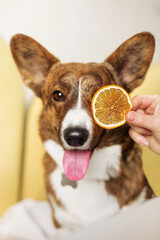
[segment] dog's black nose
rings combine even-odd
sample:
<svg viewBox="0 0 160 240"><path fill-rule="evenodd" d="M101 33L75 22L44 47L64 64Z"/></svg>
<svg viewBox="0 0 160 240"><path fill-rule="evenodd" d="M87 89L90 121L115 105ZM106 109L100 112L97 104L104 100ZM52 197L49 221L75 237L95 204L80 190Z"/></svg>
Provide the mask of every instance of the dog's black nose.
<svg viewBox="0 0 160 240"><path fill-rule="evenodd" d="M81 146L87 141L89 133L86 129L82 128L74 127L76 128L68 128L65 130L64 131L64 138L68 145L75 147Z"/></svg>

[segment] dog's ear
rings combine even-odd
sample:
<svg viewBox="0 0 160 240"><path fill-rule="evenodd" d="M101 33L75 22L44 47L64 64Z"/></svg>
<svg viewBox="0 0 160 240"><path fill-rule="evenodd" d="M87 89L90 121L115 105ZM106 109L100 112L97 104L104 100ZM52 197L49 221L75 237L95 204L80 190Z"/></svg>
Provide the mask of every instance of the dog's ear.
<svg viewBox="0 0 160 240"><path fill-rule="evenodd" d="M13 36L10 43L11 51L14 59L19 70L21 75L22 75L24 83L34 91L37 96L41 97L41 92L43 84L51 66L56 63L60 61L50 53L41 45L38 42L31 38L22 34L18 34L14 36Z"/></svg>
<svg viewBox="0 0 160 240"><path fill-rule="evenodd" d="M132 90L140 85L144 79L146 73L152 60L154 52L155 46L155 40L152 34L151 34L147 32L143 32L138 34L137 34L132 37L126 41L108 58L104 61L110 63L116 71L122 82L122 86L129 92L133 91Z"/></svg>

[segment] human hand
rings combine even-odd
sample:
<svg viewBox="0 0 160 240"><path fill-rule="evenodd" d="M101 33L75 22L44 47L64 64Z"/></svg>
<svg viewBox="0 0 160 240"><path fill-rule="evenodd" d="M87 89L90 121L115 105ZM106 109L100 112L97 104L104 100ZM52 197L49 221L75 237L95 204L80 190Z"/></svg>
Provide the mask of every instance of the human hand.
<svg viewBox="0 0 160 240"><path fill-rule="evenodd" d="M136 96L132 99L133 105L133 107L131 111L126 114L126 119L128 124L131 128L130 127L129 133L130 137L137 143L146 146L151 150L156 153L160 154L160 96L156 95L138 95L140 96Z"/></svg>

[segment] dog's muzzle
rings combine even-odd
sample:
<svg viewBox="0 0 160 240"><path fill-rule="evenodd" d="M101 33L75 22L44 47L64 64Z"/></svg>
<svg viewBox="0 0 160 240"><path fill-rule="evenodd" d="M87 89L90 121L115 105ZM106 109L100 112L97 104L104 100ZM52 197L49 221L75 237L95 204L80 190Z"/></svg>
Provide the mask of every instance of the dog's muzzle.
<svg viewBox="0 0 160 240"><path fill-rule="evenodd" d="M68 128L64 130L63 135L63 136L65 140L68 145L74 147L78 147L83 146L86 141L87 141L89 134L88 130L84 129L86 128L74 127L75 128L71 127L73 128Z"/></svg>

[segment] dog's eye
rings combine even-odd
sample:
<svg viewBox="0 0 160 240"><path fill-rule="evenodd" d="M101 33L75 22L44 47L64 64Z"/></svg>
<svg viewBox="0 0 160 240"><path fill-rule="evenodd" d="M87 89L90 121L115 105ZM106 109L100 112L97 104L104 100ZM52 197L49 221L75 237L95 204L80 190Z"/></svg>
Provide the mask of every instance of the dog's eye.
<svg viewBox="0 0 160 240"><path fill-rule="evenodd" d="M57 91L54 91L52 95L54 100L60 102L60 101L64 101L65 99L64 95L63 94L60 90L55 90Z"/></svg>

